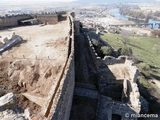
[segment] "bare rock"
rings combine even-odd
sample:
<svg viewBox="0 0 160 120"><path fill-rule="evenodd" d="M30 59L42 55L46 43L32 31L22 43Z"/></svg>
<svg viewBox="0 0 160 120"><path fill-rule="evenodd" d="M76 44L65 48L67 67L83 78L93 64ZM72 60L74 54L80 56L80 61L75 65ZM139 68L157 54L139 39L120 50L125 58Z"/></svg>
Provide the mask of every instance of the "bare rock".
<svg viewBox="0 0 160 120"><path fill-rule="evenodd" d="M4 89L0 88L0 97L4 95L5 93Z"/></svg>
<svg viewBox="0 0 160 120"><path fill-rule="evenodd" d="M5 96L0 97L0 110L7 109L7 108L11 108L16 105L16 96L12 93L8 93L4 95Z"/></svg>

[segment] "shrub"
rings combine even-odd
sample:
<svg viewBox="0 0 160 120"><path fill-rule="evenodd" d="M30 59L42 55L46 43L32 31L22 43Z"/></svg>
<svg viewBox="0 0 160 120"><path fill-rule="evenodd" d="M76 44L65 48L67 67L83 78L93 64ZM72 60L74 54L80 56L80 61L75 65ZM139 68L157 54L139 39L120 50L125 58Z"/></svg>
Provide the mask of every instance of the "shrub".
<svg viewBox="0 0 160 120"><path fill-rule="evenodd" d="M99 44L97 40L96 39L92 39L92 42L93 46L97 47Z"/></svg>
<svg viewBox="0 0 160 120"><path fill-rule="evenodd" d="M104 56L109 55L111 55L111 49L107 46L102 46L100 49Z"/></svg>
<svg viewBox="0 0 160 120"><path fill-rule="evenodd" d="M148 64L144 63L141 63L138 65L141 72L146 78L150 78L151 77L150 74L150 66Z"/></svg>
<svg viewBox="0 0 160 120"><path fill-rule="evenodd" d="M160 37L160 30L154 30L151 32L152 36L156 36Z"/></svg>
<svg viewBox="0 0 160 120"><path fill-rule="evenodd" d="M121 54L124 55L131 56L132 54L132 49L128 47L124 46L126 47L123 47L120 51Z"/></svg>
<svg viewBox="0 0 160 120"><path fill-rule="evenodd" d="M149 71L150 70L150 66L148 64L144 63L140 63L139 66L142 70L147 71Z"/></svg>

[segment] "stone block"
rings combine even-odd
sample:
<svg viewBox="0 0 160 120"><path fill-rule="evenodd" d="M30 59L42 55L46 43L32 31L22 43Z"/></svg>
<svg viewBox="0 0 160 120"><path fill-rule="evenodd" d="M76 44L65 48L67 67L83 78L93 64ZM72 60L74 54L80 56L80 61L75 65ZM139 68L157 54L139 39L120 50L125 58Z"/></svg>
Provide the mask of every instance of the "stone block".
<svg viewBox="0 0 160 120"><path fill-rule="evenodd" d="M7 108L11 108L15 105L16 101L16 96L12 93L8 93L4 95L5 96L0 97L0 110L7 109Z"/></svg>

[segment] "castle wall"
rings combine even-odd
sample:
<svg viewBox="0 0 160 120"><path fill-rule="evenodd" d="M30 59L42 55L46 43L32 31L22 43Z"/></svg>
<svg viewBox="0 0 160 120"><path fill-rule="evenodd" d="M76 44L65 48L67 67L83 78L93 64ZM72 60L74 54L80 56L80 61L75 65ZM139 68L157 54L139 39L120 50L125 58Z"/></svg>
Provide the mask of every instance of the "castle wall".
<svg viewBox="0 0 160 120"><path fill-rule="evenodd" d="M125 63L126 57L124 56L120 56L117 58L110 56L105 56L102 60L103 63L108 65L112 64Z"/></svg>
<svg viewBox="0 0 160 120"><path fill-rule="evenodd" d="M58 15L55 13L47 13L45 14L37 14L36 17L38 20L39 21L42 23L46 23L47 22L49 24L57 24L58 22Z"/></svg>
<svg viewBox="0 0 160 120"><path fill-rule="evenodd" d="M32 18L31 15L26 14L22 14L20 15L14 15L8 16L0 17L1 21L0 19L0 28L7 27L18 26L18 20L23 19L31 19Z"/></svg>
<svg viewBox="0 0 160 120"><path fill-rule="evenodd" d="M40 23L56 24L57 24L59 20L58 17L58 15L57 13L43 13L41 14L24 14L12 15L8 15L1 17L0 18L0 29L1 29L5 27L12 27L20 25L18 24L18 20L22 20L31 19L35 18L33 22L37 23L36 22L37 19L39 22ZM63 20L66 20L66 17L63 17ZM59 13L60 16L62 14L60 13Z"/></svg>
<svg viewBox="0 0 160 120"><path fill-rule="evenodd" d="M68 120L70 116L70 111L72 106L73 92L74 94L75 78L74 61L74 29L73 20L71 16L69 16L68 21L69 19L69 24L71 28L71 31L69 32L68 41L70 41L69 46L68 57L63 69L60 76L57 76L57 78L56 83L57 81L56 87L54 86L52 86L51 91L50 91L48 96L49 96L46 101L51 101L46 103L45 104L43 108L42 106L42 111L45 116L47 119L48 120ZM47 106L49 107L46 107Z"/></svg>
<svg viewBox="0 0 160 120"><path fill-rule="evenodd" d="M101 66L102 61L100 57L98 57L98 55L95 50L92 43L91 38L87 35L88 40L89 44L89 50L91 54L93 60L97 69L99 69L100 64Z"/></svg>
<svg viewBox="0 0 160 120"><path fill-rule="evenodd" d="M128 80L128 83L127 83L129 87L128 88L128 92L130 93L129 96L129 101L133 107L134 106L137 110L138 111L140 111L141 106L140 99L140 95L138 87L136 81L137 83L138 72L138 68L135 66L134 65L132 61L127 59L126 58L125 65L126 65L128 69L128 73L130 74L130 80Z"/></svg>
<svg viewBox="0 0 160 120"><path fill-rule="evenodd" d="M105 69L100 69L100 66L101 68L103 64L109 65L112 64L119 64L121 63L126 65L128 69L128 72L130 76L130 78L131 79L127 80L127 93L129 96L129 102L131 105L136 111L138 114L140 111L141 106L140 99L140 95L139 90L137 86L137 85L136 81L137 83L138 72L138 68L134 66L132 61L130 60L125 56L120 56L117 58L110 56L106 56L102 59L99 57L98 56L92 44L91 40L89 36L87 36L89 43L89 49L92 56L92 58L96 66L98 71L101 72L103 72L101 71ZM100 80L101 84L103 82L103 78L101 78ZM104 83L106 83L106 79L104 79Z"/></svg>

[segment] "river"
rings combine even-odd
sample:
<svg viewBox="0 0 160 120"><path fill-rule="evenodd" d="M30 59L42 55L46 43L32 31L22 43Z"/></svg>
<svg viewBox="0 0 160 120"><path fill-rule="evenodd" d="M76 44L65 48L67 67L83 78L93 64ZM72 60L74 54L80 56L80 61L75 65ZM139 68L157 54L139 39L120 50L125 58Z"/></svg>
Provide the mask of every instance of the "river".
<svg viewBox="0 0 160 120"><path fill-rule="evenodd" d="M124 20L128 20L129 22L129 19L127 17L120 14L119 9L113 9L109 11L110 14L116 17ZM150 19L147 21L139 21L137 20L133 22L140 23L160 23L160 21L152 20L154 19ZM158 25L157 25L153 28L156 29L158 28ZM151 26L148 26L148 28L151 28Z"/></svg>

